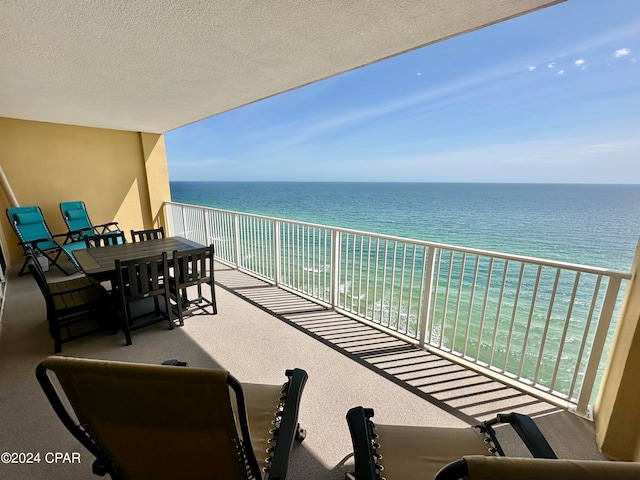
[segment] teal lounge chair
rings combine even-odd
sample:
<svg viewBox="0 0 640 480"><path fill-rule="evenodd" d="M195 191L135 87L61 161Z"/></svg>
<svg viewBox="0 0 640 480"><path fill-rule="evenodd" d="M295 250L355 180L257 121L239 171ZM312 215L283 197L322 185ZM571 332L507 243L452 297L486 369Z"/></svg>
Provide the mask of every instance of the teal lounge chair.
<svg viewBox="0 0 640 480"><path fill-rule="evenodd" d="M50 264L55 266L66 275L70 274L58 263L60 256L64 253L74 266L76 270L81 271L72 253L73 250L87 248L84 240L77 241L78 232L69 232L65 234L52 235L38 206L26 206L24 207L13 207L6 210L9 221L19 240L18 244L23 247L25 255L32 250L35 254L44 256L49 260ZM28 262L28 256L19 272L19 276L24 275Z"/></svg>
<svg viewBox="0 0 640 480"><path fill-rule="evenodd" d="M70 232L80 232L75 236L74 240L84 240L83 237L87 237L98 234L103 234L111 232L117 233L119 231L117 222L113 222L97 225L93 225L88 215L85 205L83 201L60 202L60 210L66 225Z"/></svg>

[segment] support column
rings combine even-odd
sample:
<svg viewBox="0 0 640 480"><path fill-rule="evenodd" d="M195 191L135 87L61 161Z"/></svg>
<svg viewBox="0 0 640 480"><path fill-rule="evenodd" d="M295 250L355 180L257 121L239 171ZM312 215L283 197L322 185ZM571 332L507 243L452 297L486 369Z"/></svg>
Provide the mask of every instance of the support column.
<svg viewBox="0 0 640 480"><path fill-rule="evenodd" d="M164 137L162 134L140 133L148 187L149 202L151 225L144 227L149 228L167 224L164 217L163 202L171 200L168 171L164 141Z"/></svg>
<svg viewBox="0 0 640 480"><path fill-rule="evenodd" d="M632 276L626 288L614 336L595 407L594 418L596 430L596 440L599 448L609 458L625 461L640 461L640 276L640 241L636 250L631 272Z"/></svg>

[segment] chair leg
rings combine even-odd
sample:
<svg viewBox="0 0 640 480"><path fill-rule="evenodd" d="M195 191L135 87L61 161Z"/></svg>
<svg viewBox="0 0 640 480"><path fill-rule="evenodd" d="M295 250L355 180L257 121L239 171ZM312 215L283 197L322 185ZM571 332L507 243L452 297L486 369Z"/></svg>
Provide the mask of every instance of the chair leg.
<svg viewBox="0 0 640 480"><path fill-rule="evenodd" d="M181 294L179 289L176 289L176 306L178 314L179 325L184 327L183 312L183 298Z"/></svg>
<svg viewBox="0 0 640 480"><path fill-rule="evenodd" d="M54 353L56 354L61 353L61 346L62 342L61 337L60 327L57 322L57 318L55 324L50 322L51 329L51 333L53 337L54 341Z"/></svg>
<svg viewBox="0 0 640 480"><path fill-rule="evenodd" d="M167 312L168 321L170 330L174 329L173 315L173 311L171 305L169 292L167 291L164 297L165 299L165 308Z"/></svg>
<svg viewBox="0 0 640 480"><path fill-rule="evenodd" d="M126 345L132 345L132 341L131 336L129 322L130 315L129 311L129 307L126 303L121 304L120 308L117 313L120 324L120 326L123 331L125 337Z"/></svg>
<svg viewBox="0 0 640 480"><path fill-rule="evenodd" d="M213 281L211 283L211 296L212 310L212 314L217 314L217 305L215 291L215 287Z"/></svg>
<svg viewBox="0 0 640 480"><path fill-rule="evenodd" d="M27 256L18 274L19 277L24 275L26 273L25 271L27 267L29 262L29 258Z"/></svg>

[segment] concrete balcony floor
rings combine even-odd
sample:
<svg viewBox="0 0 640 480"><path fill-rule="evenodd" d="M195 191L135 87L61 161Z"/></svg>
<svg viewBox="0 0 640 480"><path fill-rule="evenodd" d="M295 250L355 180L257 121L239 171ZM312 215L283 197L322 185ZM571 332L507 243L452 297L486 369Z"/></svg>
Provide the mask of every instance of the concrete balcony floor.
<svg viewBox="0 0 640 480"><path fill-rule="evenodd" d="M225 266L216 265L218 314L193 316L185 319L185 326L171 331L162 323L133 332L133 345L125 347L123 335L99 334L63 344L62 355L157 364L173 357L198 367L223 367L243 382L282 383L285 369L296 367L304 369L310 374L301 405L300 422L307 431L307 439L293 448L288 479L340 480L353 464L351 443L345 417L348 408L359 405L375 408L378 423L462 427L504 412L517 411L533 416L560 458L602 459L595 445L592 423L483 376L413 347L381 332ZM80 452L81 464L64 464L0 465L0 479L90 479L92 458L66 430L55 416L35 379L34 370L38 363L53 352L53 343L48 334L43 299L32 277L28 275L18 278L13 271L9 279L0 340L0 452ZM507 454L527 456L509 430L501 427L499 431ZM52 280L57 276L52 270L49 274Z"/></svg>

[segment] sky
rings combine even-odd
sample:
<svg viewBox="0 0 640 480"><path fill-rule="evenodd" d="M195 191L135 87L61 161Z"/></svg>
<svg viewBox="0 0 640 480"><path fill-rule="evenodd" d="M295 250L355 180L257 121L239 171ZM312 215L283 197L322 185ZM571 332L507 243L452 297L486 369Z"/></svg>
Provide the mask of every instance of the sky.
<svg viewBox="0 0 640 480"><path fill-rule="evenodd" d="M569 0L563 3L441 42L211 117L164 134L170 181L328 181L578 183L640 183L640 0Z"/></svg>

